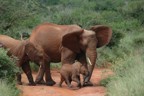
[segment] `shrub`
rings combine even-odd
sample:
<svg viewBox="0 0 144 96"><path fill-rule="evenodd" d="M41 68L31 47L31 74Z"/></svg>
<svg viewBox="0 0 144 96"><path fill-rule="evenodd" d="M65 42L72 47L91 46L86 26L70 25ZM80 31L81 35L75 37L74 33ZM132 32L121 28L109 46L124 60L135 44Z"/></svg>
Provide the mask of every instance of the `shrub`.
<svg viewBox="0 0 144 96"><path fill-rule="evenodd" d="M7 56L6 51L4 51L4 50L0 48L0 55L1 53L0 58L0 78L3 79L7 79L11 82L14 80L15 76L15 75L18 71L18 69L15 64L14 60L13 60Z"/></svg>
<svg viewBox="0 0 144 96"><path fill-rule="evenodd" d="M110 76L106 78L101 80L100 83L100 85L104 86L105 88L112 79L113 81L113 76Z"/></svg>
<svg viewBox="0 0 144 96"><path fill-rule="evenodd" d="M143 96L144 94L144 92L141 90L144 90L143 83L144 85L144 74L143 76L144 70L143 71L144 65L144 56L142 56L140 55L144 53L140 51L136 54L137 53L133 53L136 55L131 55L125 58L126 59L122 59L118 61L117 62L117 66L114 67L114 71L116 75L114 77L114 79L113 79L109 82L107 86L108 90L108 96Z"/></svg>
<svg viewBox="0 0 144 96"><path fill-rule="evenodd" d="M31 61L30 66L32 70L32 71L37 72L39 68L39 66L32 62Z"/></svg>
<svg viewBox="0 0 144 96"><path fill-rule="evenodd" d="M18 96L19 94L19 90L18 90L11 84L7 83L7 81L1 80L0 81L0 96Z"/></svg>
<svg viewBox="0 0 144 96"><path fill-rule="evenodd" d="M53 69L60 69L61 67L61 63L50 63L50 68ZM39 66L33 63L30 63L30 68L31 66L32 71L37 72L39 70Z"/></svg>
<svg viewBox="0 0 144 96"><path fill-rule="evenodd" d="M0 25L0 33L8 35L13 36L13 37L18 34L18 31L12 30L14 29L26 27L30 27L31 28L35 26L35 24L39 23L39 20L35 18L37 11L38 13L41 8L39 4L39 3L34 0L18 1L20 0L1 0L0 3L0 22L1 20Z"/></svg>
<svg viewBox="0 0 144 96"><path fill-rule="evenodd" d="M60 63L51 63L51 68L54 69L60 69L62 64Z"/></svg>
<svg viewBox="0 0 144 96"><path fill-rule="evenodd" d="M3 50L5 49L0 48L0 55L1 53L0 58L0 96L18 96L19 92L15 86L15 76L18 71L18 69L15 64L14 59L13 60L7 56L7 51Z"/></svg>
<svg viewBox="0 0 144 96"><path fill-rule="evenodd" d="M142 23L140 24L144 24L144 8L143 4L144 6L144 1L142 0L138 0L140 1L127 1L125 5L122 9L122 12L123 14L129 16L127 17L132 17L137 19Z"/></svg>

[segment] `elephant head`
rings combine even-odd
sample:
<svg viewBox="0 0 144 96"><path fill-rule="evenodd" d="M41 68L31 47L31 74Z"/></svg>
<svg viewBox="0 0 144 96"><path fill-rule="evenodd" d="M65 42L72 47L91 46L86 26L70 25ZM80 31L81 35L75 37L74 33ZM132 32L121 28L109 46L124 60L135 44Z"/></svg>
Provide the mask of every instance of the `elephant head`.
<svg viewBox="0 0 144 96"><path fill-rule="evenodd" d="M90 80L94 67L96 62L97 54L96 48L98 48L108 44L110 41L112 34L112 29L107 26L101 25L98 25L91 27L90 30L84 30L86 29L82 30L83 29L79 30L69 33L64 36L63 35L62 45L67 48L77 53L80 53L78 52L83 51L87 57L88 58L87 62L88 61L90 65L89 68L89 76L86 77L84 81L87 82Z"/></svg>

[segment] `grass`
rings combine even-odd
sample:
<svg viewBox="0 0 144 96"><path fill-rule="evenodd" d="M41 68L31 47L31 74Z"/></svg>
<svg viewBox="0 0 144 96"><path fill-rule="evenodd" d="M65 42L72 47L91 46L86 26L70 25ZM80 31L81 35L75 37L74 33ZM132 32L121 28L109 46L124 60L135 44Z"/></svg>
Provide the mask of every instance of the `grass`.
<svg viewBox="0 0 144 96"><path fill-rule="evenodd" d="M20 38L20 33L26 32L30 34L32 29L37 25L44 22L52 22L58 24L76 24L80 25L84 28L89 29L91 26L99 24L107 25L111 27L113 31L112 39L109 45L98 49L98 55L97 66L106 66L107 63L112 64L116 75L106 80L103 84L107 86L108 90L108 96L143 96L143 87L141 86L143 83L143 77L142 75L144 66L142 53L144 42L144 27L143 29L144 23L144 1L142 0L103 0L63 0L28 0L24 1L14 0L12 4L10 0L3 0L0 4L2 7L0 12L4 13L0 17L1 17L0 21L2 21L0 28L0 33L8 35L16 38ZM15 69L12 64L8 63L7 65L7 60L0 59L0 72L0 77L10 77L14 76L12 71L7 71L7 66L11 67L9 70ZM60 68L61 64L57 63L51 63L51 68ZM32 70L37 71L39 67L35 64L31 64ZM0 58L8 58L2 53ZM13 74L11 76L7 75L9 72ZM3 65L1 63L4 62ZM4 68L1 67L2 65Z"/></svg>
<svg viewBox="0 0 144 96"><path fill-rule="evenodd" d="M3 50L5 49L0 48L0 96L18 96L19 92L17 88L15 86L15 76L18 71L19 71L15 64L14 60L15 62L15 60L12 59L7 56L7 51Z"/></svg>
<svg viewBox="0 0 144 96"><path fill-rule="evenodd" d="M144 88L144 74L143 76L144 70L143 71L144 65L144 58L140 56L142 55L137 55L135 56L131 56L123 60L117 62L119 65L118 64L116 68L115 66L115 71L116 75L109 83L107 86L108 90L108 96L144 96L144 90L143 92Z"/></svg>
<svg viewBox="0 0 144 96"><path fill-rule="evenodd" d="M16 89L15 86L14 86L11 84L7 83L7 81L5 80L0 80L0 96L18 96L19 94L19 90Z"/></svg>
<svg viewBox="0 0 144 96"><path fill-rule="evenodd" d="M17 68L15 63L15 59L13 59L7 56L7 51L3 50L5 49L0 48L0 78L2 79L6 79L4 78L11 80L9 81L14 80L15 76L16 73L19 72L18 68Z"/></svg>
<svg viewBox="0 0 144 96"><path fill-rule="evenodd" d="M144 96L144 92L141 90L144 90L143 83L144 85L144 74L143 76L144 70L143 71L144 65L144 49L143 51L144 45L143 38L142 38L144 34L143 32L143 28L139 28L141 29L134 30L125 34L124 38L121 39L119 45L111 48L103 48L98 50L100 54L99 55L98 63L108 62L108 61L112 63L112 70L114 71L115 75L111 77L109 77L101 81L101 85L106 86L108 91L107 94L109 96Z"/></svg>

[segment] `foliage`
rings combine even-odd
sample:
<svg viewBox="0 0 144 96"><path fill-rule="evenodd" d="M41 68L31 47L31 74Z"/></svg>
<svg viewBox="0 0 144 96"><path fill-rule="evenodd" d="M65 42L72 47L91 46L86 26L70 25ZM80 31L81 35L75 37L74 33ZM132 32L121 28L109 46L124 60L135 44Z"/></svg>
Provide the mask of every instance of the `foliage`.
<svg viewBox="0 0 144 96"><path fill-rule="evenodd" d="M12 84L6 83L8 82L4 80L0 80L0 96L18 96L19 94L19 90L17 90Z"/></svg>
<svg viewBox="0 0 144 96"><path fill-rule="evenodd" d="M1 20L0 25L0 32L4 34L10 35L15 37L15 35L18 36L18 32L15 32L15 27L16 29L18 28L22 28L22 25L25 25L25 27L30 27L28 28L35 26L35 24L37 21L37 20L33 18L35 18L34 14L37 12L34 10L38 10L36 6L37 6L38 3L33 0L27 0L23 1L17 0L0 0L0 22ZM31 18L33 22L26 22L29 20L31 20Z"/></svg>
<svg viewBox="0 0 144 96"><path fill-rule="evenodd" d="M144 88L140 86L143 84L142 79L143 78L142 74L138 74L138 72L142 72L143 64L143 60L138 61L138 57L142 58L138 55L135 57L135 54L140 53L139 51L143 49L144 40L143 35L144 37L144 1L142 0L26 0L22 1L18 0L0 0L0 34L4 34L9 35L16 38L20 38L20 34L25 33L31 34L32 29L37 25L44 22L50 22L60 24L77 24L84 28L89 29L91 26L99 24L107 25L111 27L113 31L113 35L110 43L106 46L98 49L98 56L97 65L102 66L107 64L107 63L112 65L116 73L116 76L103 81L103 85L108 85L108 90L110 96L118 96L123 94L128 96L132 93L136 96L142 96L143 94L141 90ZM4 77L4 76L12 78L15 72L9 71L13 75L9 76L5 73L8 73L4 70L5 71L0 71L0 76ZM0 64L0 68L5 65L7 65L7 59L2 61L6 63ZM55 67L60 67L61 64L51 64L52 68ZM33 69L36 70L38 69L37 65L32 64ZM8 70L13 70L13 62L8 66L12 67ZM132 69L135 70L137 69L136 73L132 73ZM5 56L0 56L0 58L5 57L3 58L9 58ZM129 75L127 74L133 74L133 77ZM134 89L134 84L135 86L138 89ZM5 54L3 50L1 54ZM134 81L138 83L135 85ZM138 79L134 79L135 76ZM116 85L121 87L116 87Z"/></svg>
<svg viewBox="0 0 144 96"><path fill-rule="evenodd" d="M15 64L15 61L11 59L11 58L7 56L7 51L3 50L5 49L0 48L0 55L1 53L0 58L0 96L18 96L19 92L15 86L15 76L18 71L19 71Z"/></svg>
<svg viewBox="0 0 144 96"><path fill-rule="evenodd" d="M61 67L61 63L50 63L51 70L52 69L60 69ZM37 72L39 68L39 66L34 63L31 62L30 65L31 69L35 72Z"/></svg>
<svg viewBox="0 0 144 96"><path fill-rule="evenodd" d="M11 83L13 79L14 81L15 75L18 71L18 69L15 64L14 60L13 60L7 56L6 51L4 51L4 50L0 48L0 55L1 53L0 58L0 78L3 79L8 79Z"/></svg>
<svg viewBox="0 0 144 96"><path fill-rule="evenodd" d="M143 80L144 78L143 74L144 70L143 71L144 63L144 57L140 55L141 51L139 53L134 56L130 56L122 60L117 61L118 65L114 67L114 71L116 74L113 79L109 82L107 86L108 90L108 96L143 96L144 94L144 92L142 91L144 88L143 86L144 82Z"/></svg>
<svg viewBox="0 0 144 96"><path fill-rule="evenodd" d="M60 63L51 63L51 69L60 69L62 64Z"/></svg>
<svg viewBox="0 0 144 96"><path fill-rule="evenodd" d="M30 62L30 66L33 71L36 72L38 71L39 67L39 66L32 62Z"/></svg>
<svg viewBox="0 0 144 96"><path fill-rule="evenodd" d="M110 76L106 78L101 80L100 83L100 85L106 87L109 83L112 79L113 81L113 76Z"/></svg>
<svg viewBox="0 0 144 96"><path fill-rule="evenodd" d="M126 4L123 8L122 12L128 16L130 16L138 19L141 23L142 24L144 24L144 5L143 7L144 1L142 0L137 0L139 1L127 2L126 3Z"/></svg>

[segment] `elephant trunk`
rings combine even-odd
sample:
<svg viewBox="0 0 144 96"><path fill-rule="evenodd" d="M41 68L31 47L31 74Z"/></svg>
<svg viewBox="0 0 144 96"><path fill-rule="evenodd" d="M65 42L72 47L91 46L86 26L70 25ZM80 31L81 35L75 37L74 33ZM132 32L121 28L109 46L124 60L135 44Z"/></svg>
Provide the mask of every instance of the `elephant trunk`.
<svg viewBox="0 0 144 96"><path fill-rule="evenodd" d="M87 55L87 60L90 66L88 67L89 69L89 74L87 78L86 77L84 81L85 83L89 82L90 79L92 75L94 67L95 67L96 59L97 57L96 48L89 48L86 53Z"/></svg>

